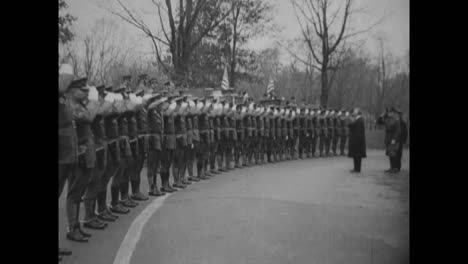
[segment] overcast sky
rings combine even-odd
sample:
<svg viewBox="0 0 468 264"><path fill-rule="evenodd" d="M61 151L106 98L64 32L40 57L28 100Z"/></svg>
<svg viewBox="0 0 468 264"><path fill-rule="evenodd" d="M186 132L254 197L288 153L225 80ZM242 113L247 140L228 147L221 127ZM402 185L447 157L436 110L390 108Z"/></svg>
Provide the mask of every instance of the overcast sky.
<svg viewBox="0 0 468 264"><path fill-rule="evenodd" d="M356 0L360 6L364 6L368 9L368 13L356 17L356 27L363 28L369 26L384 16L386 18L371 31L360 36L359 38L366 40L364 48L371 54L375 54L377 50L376 35L384 35L386 48L396 56L401 57L409 50L409 0ZM106 17L116 19L121 27L123 34L131 38L138 39L142 36L138 29L134 28L110 13L104 7L111 7L117 2L114 0L66 0L69 6L68 12L77 17L74 26L79 35L83 35L89 32L95 22L102 17ZM270 0L275 7L274 21L282 30L280 36L281 39L294 39L300 35L300 28L289 0ZM141 14L146 23L152 27L156 28L158 23L155 14L156 10L151 0L125 0ZM275 42L275 36L267 36L257 39L252 39L248 45L252 48L259 50L273 46ZM141 46L140 49L149 51L149 41L145 41ZM283 62L289 62L288 55L285 51L282 57Z"/></svg>

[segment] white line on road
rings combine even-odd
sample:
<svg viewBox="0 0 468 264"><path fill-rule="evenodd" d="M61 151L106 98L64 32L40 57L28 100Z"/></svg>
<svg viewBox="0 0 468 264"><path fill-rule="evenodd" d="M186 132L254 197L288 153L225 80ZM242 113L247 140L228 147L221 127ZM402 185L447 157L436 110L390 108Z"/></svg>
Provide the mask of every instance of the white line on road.
<svg viewBox="0 0 468 264"><path fill-rule="evenodd" d="M113 264L129 264L134 250L136 245L140 238L142 230L146 223L150 218L163 204L163 202L172 194L168 194L164 196L154 199L151 204L148 205L133 222L120 246L114 259Z"/></svg>

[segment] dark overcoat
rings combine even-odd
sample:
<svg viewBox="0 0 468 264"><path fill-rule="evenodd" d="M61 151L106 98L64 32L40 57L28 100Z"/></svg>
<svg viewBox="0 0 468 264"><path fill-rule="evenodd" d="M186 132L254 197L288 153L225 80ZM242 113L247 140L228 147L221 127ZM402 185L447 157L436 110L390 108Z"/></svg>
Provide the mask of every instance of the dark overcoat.
<svg viewBox="0 0 468 264"><path fill-rule="evenodd" d="M348 153L348 157L357 158L366 158L366 149L364 119L361 117L354 120L355 121L350 121L348 125L349 129Z"/></svg>

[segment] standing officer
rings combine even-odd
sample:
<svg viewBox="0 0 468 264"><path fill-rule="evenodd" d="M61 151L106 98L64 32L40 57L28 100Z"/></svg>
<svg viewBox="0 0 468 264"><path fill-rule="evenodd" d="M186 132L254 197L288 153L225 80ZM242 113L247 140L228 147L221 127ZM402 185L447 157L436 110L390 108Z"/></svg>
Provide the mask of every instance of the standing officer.
<svg viewBox="0 0 468 264"><path fill-rule="evenodd" d="M266 117L268 120L269 132L270 132L267 139L267 148L268 162L272 163L276 162L276 158L275 143L274 145L276 134L276 133L275 112L274 114L275 109L273 105L271 105L270 107L269 105L269 110L267 115Z"/></svg>
<svg viewBox="0 0 468 264"><path fill-rule="evenodd" d="M362 158L366 158L366 154L365 131L365 123L360 112L358 108L353 109L353 116L350 120L348 126L350 130L349 138L348 151L348 156L353 158L354 164L354 169L350 171L353 173L360 173L361 169L361 162Z"/></svg>
<svg viewBox="0 0 468 264"><path fill-rule="evenodd" d="M307 158L309 158L313 157L313 153L312 151L314 135L314 129L312 120L313 118L310 112L312 111L310 109L306 107L304 111L304 117L306 126L306 130L307 152Z"/></svg>
<svg viewBox="0 0 468 264"><path fill-rule="evenodd" d="M385 135L386 155L389 156L390 162L390 168L384 172L395 173L398 171L398 155L392 155L390 149L395 145L399 145L401 141L401 125L399 121L397 116L397 112L393 108L388 111L384 117L385 119Z"/></svg>
<svg viewBox="0 0 468 264"><path fill-rule="evenodd" d="M313 133L312 142L312 157L316 157L316 152L317 146L319 142L320 130L318 118L318 110L316 110L310 109L310 115L312 118L312 129Z"/></svg>
<svg viewBox="0 0 468 264"><path fill-rule="evenodd" d="M264 163L269 163L271 162L271 158L270 141L271 132L270 117L270 107L265 105L265 109L262 118L263 116L264 124L264 143L263 141L264 147L264 156L266 153L266 160L264 160Z"/></svg>
<svg viewBox="0 0 468 264"><path fill-rule="evenodd" d="M401 164L403 148L406 143L408 135L408 131L406 122L403 117L403 112L402 112L399 110L397 110L399 122L400 122L401 134L400 132L401 137L399 142L399 146L397 154L397 161L396 168L396 172L399 172L401 169Z"/></svg>
<svg viewBox="0 0 468 264"><path fill-rule="evenodd" d="M67 239L78 242L87 242L90 235L82 230L79 221L80 202L90 181L93 169L96 163L96 152L95 145L91 129L91 123L97 113L99 103L98 100L98 93L96 89L90 90L87 84L87 78L83 78L70 83L70 96L76 127L76 131L78 146L78 165L74 167L74 171L69 179L67 199L67 212L69 223L69 228L67 234Z"/></svg>
<svg viewBox="0 0 468 264"><path fill-rule="evenodd" d="M280 114L281 116L281 127L282 135L281 154L281 159L282 161L287 160L287 143L289 138L288 135L287 116L287 110L284 106L281 110Z"/></svg>
<svg viewBox="0 0 468 264"><path fill-rule="evenodd" d="M258 151L257 153L258 147L258 133L257 116L257 112L258 108L256 104L252 102L251 119L252 138L250 147L251 159L250 157L251 162L251 166L252 166L258 163Z"/></svg>
<svg viewBox="0 0 468 264"><path fill-rule="evenodd" d="M73 177L73 173L78 162L77 137L75 127L75 122L73 119L73 112L67 92L74 77L73 69L71 65L67 64L61 64L59 71L59 139L59 183L58 198L60 198L65 184L67 180L70 181ZM70 255L73 253L69 250L64 248L59 248L59 260L61 260L60 255Z"/></svg>

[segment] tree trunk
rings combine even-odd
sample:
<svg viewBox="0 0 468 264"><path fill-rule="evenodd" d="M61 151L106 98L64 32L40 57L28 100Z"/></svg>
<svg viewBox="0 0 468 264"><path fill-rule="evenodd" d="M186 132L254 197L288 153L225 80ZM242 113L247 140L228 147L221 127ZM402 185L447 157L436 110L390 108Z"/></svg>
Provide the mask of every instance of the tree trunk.
<svg viewBox="0 0 468 264"><path fill-rule="evenodd" d="M321 97L320 102L322 106L326 107L328 103L328 70L324 60L324 63L322 64L321 73Z"/></svg>

